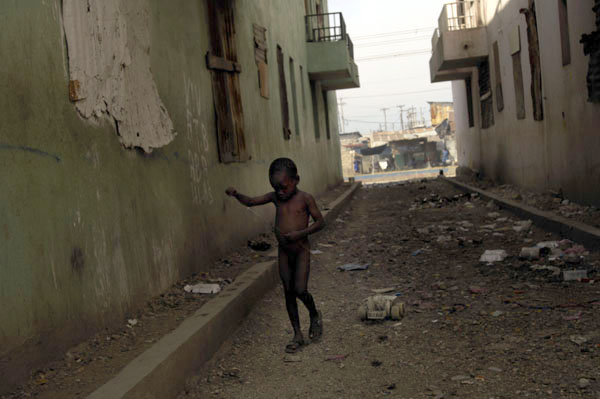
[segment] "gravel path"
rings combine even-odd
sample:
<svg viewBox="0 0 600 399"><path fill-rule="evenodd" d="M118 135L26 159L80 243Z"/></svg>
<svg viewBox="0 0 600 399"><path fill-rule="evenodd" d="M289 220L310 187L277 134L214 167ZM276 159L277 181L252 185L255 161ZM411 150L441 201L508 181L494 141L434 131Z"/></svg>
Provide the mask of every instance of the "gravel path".
<svg viewBox="0 0 600 399"><path fill-rule="evenodd" d="M312 248L323 253L312 255L312 270L309 288L324 316L325 333L321 341L306 346L295 356L286 356L283 349L292 335L280 287L267 294L207 366L191 379L178 398L365 398L387 397L408 398L600 398L600 335L599 331L600 287L597 282L564 282L554 271L532 266L587 269L590 279L598 279L598 253L588 253L567 263L560 259L531 261L520 260L517 256L522 247L561 238L533 227L518 233L512 228L518 220L512 214L490 208L484 201L461 193L440 180L361 188L346 212L324 232L312 241ZM407 314L401 322L388 321L365 324L357 318L357 308L374 289L392 287L407 303ZM505 249L510 256L503 261L488 266L478 260L485 249ZM341 272L335 268L349 262L370 263L367 271ZM308 313L301 306L301 320L304 331L308 329Z"/></svg>

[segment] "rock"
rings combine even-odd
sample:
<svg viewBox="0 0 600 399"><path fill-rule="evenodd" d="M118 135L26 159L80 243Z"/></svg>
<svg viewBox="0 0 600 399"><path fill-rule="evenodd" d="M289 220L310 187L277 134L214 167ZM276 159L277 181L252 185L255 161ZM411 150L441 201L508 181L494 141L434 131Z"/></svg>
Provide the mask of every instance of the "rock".
<svg viewBox="0 0 600 399"><path fill-rule="evenodd" d="M485 250L485 252L481 255L480 260L480 262L484 262L489 263L497 262L505 260L508 255L506 251L504 250Z"/></svg>
<svg viewBox="0 0 600 399"><path fill-rule="evenodd" d="M570 203L571 202L567 199L565 199L560 203L563 205L569 205Z"/></svg>
<svg viewBox="0 0 600 399"><path fill-rule="evenodd" d="M294 355L286 354L284 357L284 362L289 363L301 362L301 360L300 356L296 355Z"/></svg>
<svg viewBox="0 0 600 399"><path fill-rule="evenodd" d="M569 338L571 342L572 342L578 345L581 345L589 341L590 340L586 337L581 335L571 335Z"/></svg>
<svg viewBox="0 0 600 399"><path fill-rule="evenodd" d="M589 386L591 382L589 379L585 378L580 378L578 381L578 387L582 389L583 389Z"/></svg>
<svg viewBox="0 0 600 399"><path fill-rule="evenodd" d="M493 312L492 311L491 316L496 317L498 317L505 313L503 312L498 310Z"/></svg>
<svg viewBox="0 0 600 399"><path fill-rule="evenodd" d="M503 371L501 370L503 369L501 369L497 367L489 367L488 369L489 371L498 372L498 373Z"/></svg>
<svg viewBox="0 0 600 399"><path fill-rule="evenodd" d="M542 248L535 246L537 247L523 247L521 250L519 257L523 259L535 260L540 258L540 249Z"/></svg>
<svg viewBox="0 0 600 399"><path fill-rule="evenodd" d="M587 270L566 270L564 271L563 272L563 280L566 281L580 281L587 278Z"/></svg>
<svg viewBox="0 0 600 399"><path fill-rule="evenodd" d="M514 226L513 225L513 230L519 233L520 232L524 232L529 231L532 225L532 221L530 220L526 220L524 221L520 221L516 222Z"/></svg>
<svg viewBox="0 0 600 399"><path fill-rule="evenodd" d="M491 212L487 214L487 217L490 218L498 218L500 217L500 213L496 212Z"/></svg>

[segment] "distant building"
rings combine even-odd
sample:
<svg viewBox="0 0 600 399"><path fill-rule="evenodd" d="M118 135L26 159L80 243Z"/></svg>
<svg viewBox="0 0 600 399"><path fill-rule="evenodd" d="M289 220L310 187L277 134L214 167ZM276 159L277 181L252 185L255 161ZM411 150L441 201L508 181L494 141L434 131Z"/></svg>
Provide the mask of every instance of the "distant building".
<svg viewBox="0 0 600 399"><path fill-rule="evenodd" d="M441 124L444 120L448 120L451 129L454 133L455 126L454 125L454 106L452 102L427 102L430 106L431 124L433 126L437 126Z"/></svg>
<svg viewBox="0 0 600 399"><path fill-rule="evenodd" d="M492 179L539 190L560 188L567 197L577 201L600 205L600 19L600 0L490 0L468 1L464 0L444 5L432 42L433 52L430 62L431 82L452 81L459 164L471 168Z"/></svg>
<svg viewBox="0 0 600 399"><path fill-rule="evenodd" d="M364 137L358 132L353 132L349 133L339 133L342 171L345 180L353 176L358 173L363 173L362 156L359 151L360 149L369 147L369 137Z"/></svg>

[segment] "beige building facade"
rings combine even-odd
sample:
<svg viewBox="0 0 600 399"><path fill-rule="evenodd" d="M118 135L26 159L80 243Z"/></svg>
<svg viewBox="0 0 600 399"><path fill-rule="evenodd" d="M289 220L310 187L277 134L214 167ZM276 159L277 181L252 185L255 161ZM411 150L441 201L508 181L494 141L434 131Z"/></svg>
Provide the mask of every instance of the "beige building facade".
<svg viewBox="0 0 600 399"><path fill-rule="evenodd" d="M431 82L452 81L459 164L469 167L492 179L538 190L561 189L569 199L600 206L600 55L600 0L481 0L455 2L444 6L432 42L433 52L430 62Z"/></svg>

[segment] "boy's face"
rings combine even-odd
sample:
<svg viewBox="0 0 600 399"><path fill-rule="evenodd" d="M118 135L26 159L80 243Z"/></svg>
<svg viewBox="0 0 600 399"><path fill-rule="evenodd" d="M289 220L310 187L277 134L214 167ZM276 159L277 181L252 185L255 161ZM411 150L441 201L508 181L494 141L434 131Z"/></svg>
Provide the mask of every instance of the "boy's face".
<svg viewBox="0 0 600 399"><path fill-rule="evenodd" d="M296 192L296 187L298 183L298 176L291 177L284 171L277 171L274 175L270 176L270 182L275 191L277 198L282 201L286 201L290 199Z"/></svg>

